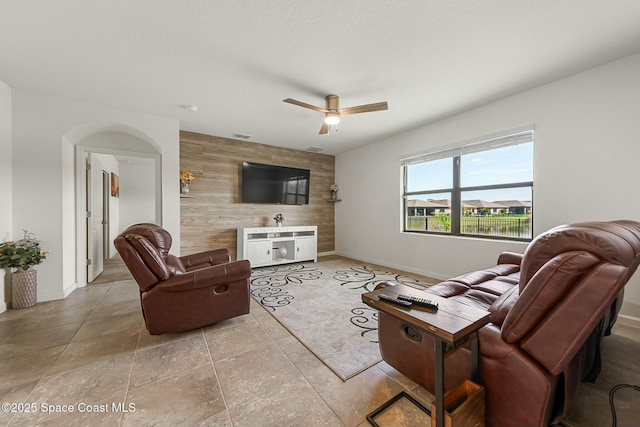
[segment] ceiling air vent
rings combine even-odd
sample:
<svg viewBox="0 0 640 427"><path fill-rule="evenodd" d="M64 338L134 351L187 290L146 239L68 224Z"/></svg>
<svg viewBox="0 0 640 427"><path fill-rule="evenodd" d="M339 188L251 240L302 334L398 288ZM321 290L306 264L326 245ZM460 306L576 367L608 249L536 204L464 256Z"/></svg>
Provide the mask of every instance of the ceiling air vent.
<svg viewBox="0 0 640 427"><path fill-rule="evenodd" d="M235 138L247 140L251 138L251 136L249 135L237 133L233 133L232 136Z"/></svg>
<svg viewBox="0 0 640 427"><path fill-rule="evenodd" d="M323 150L323 148L312 146L308 148L307 147L306 151L313 152L319 152Z"/></svg>

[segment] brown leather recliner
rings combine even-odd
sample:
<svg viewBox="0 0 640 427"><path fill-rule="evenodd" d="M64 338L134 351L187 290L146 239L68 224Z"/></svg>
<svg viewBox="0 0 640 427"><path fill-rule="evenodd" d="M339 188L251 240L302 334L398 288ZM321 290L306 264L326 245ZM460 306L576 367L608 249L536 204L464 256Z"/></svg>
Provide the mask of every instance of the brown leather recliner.
<svg viewBox="0 0 640 427"><path fill-rule="evenodd" d="M168 232L155 224L144 223L130 226L114 239L115 246L140 288L141 305L147 328L152 335L185 331L204 326L249 312L249 280L251 269L249 261L245 260L231 262L229 251L225 248L179 257L168 253L173 239Z"/></svg>
<svg viewBox="0 0 640 427"><path fill-rule="evenodd" d="M491 311L490 323L479 330L479 367L486 398L485 419L487 426L547 426L558 422L565 415L581 381L594 381L600 370L600 342L610 331L616 319L623 295L623 288L640 263L640 223L631 221L583 223L556 227L534 239L523 254L505 253L500 256L497 266L463 275L432 286L426 292ZM430 391L434 390L433 338L425 334L419 342L405 333L405 323L401 320L380 312L379 323L379 342L383 359L402 373ZM447 354L445 361L445 389L450 389L466 378L470 369L470 352L467 345Z"/></svg>

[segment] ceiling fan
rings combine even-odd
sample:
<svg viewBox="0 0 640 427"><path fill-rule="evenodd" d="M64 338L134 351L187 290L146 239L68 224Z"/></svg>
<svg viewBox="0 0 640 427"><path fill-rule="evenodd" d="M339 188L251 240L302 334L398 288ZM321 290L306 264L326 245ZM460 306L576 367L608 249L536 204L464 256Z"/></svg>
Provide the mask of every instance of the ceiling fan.
<svg viewBox="0 0 640 427"><path fill-rule="evenodd" d="M338 124L342 115L354 114L384 110L388 110L388 106L387 102L381 102L345 108L339 108L339 95L331 94L325 97L326 104L325 108L322 108L289 98L282 100L285 102L324 113L325 114L325 118L318 134L328 134L329 126Z"/></svg>

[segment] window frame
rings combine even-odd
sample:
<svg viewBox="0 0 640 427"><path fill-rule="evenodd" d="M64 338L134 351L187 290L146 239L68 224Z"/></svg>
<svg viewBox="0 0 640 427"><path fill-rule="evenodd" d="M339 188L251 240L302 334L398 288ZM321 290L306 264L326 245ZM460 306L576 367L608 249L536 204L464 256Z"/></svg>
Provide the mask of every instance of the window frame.
<svg viewBox="0 0 640 427"><path fill-rule="evenodd" d="M497 148L519 145L525 143L534 144L534 130L532 126L479 139L438 150L422 153L401 159L402 177L402 232L443 236L462 237L469 237L493 240L505 240L530 242L535 235L533 228L534 180L504 183L462 187L460 184L461 180L461 157L465 154L488 151ZM465 192L508 189L511 188L531 188L531 237L521 237L475 234L463 233L461 229L463 213L462 208L462 195ZM410 196L419 196L444 193L450 193L450 232L408 229L408 203ZM433 161L443 158L451 158L453 174L452 187L407 192L408 184L408 166Z"/></svg>

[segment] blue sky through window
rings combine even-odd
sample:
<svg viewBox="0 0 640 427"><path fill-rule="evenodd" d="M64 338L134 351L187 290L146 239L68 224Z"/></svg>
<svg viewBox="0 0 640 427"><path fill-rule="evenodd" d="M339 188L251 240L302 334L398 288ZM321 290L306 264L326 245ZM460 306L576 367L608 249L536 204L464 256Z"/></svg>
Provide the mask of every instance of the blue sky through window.
<svg viewBox="0 0 640 427"><path fill-rule="evenodd" d="M514 145L481 152L468 154L461 156L461 187L470 187L484 185L500 184L533 181L533 143Z"/></svg>
<svg viewBox="0 0 640 427"><path fill-rule="evenodd" d="M503 147L490 150L466 154L461 156L461 187L474 187L479 186L533 181L533 142ZM452 157L408 166L407 192L425 191L450 188L453 184L453 170ZM530 188L517 188L497 190L466 192L462 194L462 200L471 200L478 199L487 201L508 200L525 200L530 201L532 197ZM425 195L417 198L436 198L429 195Z"/></svg>

